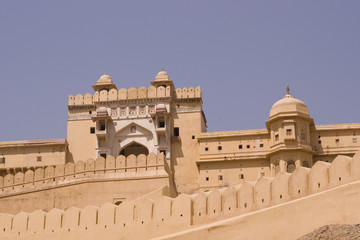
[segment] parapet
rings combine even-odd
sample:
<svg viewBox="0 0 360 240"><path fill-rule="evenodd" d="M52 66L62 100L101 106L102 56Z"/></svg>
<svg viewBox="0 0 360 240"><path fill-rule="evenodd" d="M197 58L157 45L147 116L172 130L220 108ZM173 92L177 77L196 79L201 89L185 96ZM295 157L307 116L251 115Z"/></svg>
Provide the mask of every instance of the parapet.
<svg viewBox="0 0 360 240"><path fill-rule="evenodd" d="M48 185L66 183L87 179L94 178L100 179L109 177L129 179L134 178L141 178L161 176L168 176L164 169L164 153L157 154L151 153L147 155L141 154L137 156L131 154L127 157L120 155L118 157L108 156L105 160L102 156L96 159L89 159L85 161L79 161L75 163L68 163L61 165L42 167L40 167L34 170L27 170L25 173L21 172L15 174L8 174L3 177L0 177L0 195L16 193L34 188L49 187Z"/></svg>
<svg viewBox="0 0 360 240"><path fill-rule="evenodd" d="M118 90L116 89L96 91L93 95L87 92L84 96L78 93L75 97L69 94L68 106L81 105L91 105L98 102L117 101L123 101L141 99L152 99L173 98L174 100L191 99L201 99L202 95L200 87L192 88L194 87L180 89L179 87L174 93L169 85L166 87L162 86L154 87L156 86L150 86L149 88L141 87L137 89L132 87L128 89L122 88Z"/></svg>
<svg viewBox="0 0 360 240"><path fill-rule="evenodd" d="M339 155L332 163L316 162L312 168L298 167L292 174L281 172L273 178L262 177L256 182L245 182L239 185L190 195L182 194L175 198L171 198L164 196L151 197L147 196L131 201L124 201L118 206L108 203L99 206L88 206L82 209L74 207L69 208L64 211L56 209L46 212L40 210L30 213L22 212L16 215L0 214L0 229L4 229L0 235L17 237L28 234L54 234L58 233L65 234L70 234L75 231L90 231L94 229L117 229L117 237L127 237L133 239L146 239L190 228L191 226L216 221L273 206L335 187L354 181L360 180L358 169L360 162L360 152L352 158ZM99 165L104 166L102 160L91 164L95 166ZM103 167L101 171L107 171Z"/></svg>

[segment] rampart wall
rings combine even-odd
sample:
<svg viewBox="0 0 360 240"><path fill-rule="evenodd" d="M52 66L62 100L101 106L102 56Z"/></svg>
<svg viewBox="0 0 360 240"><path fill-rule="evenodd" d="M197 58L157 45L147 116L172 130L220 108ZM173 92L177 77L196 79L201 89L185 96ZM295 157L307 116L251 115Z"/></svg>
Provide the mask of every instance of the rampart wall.
<svg viewBox="0 0 360 240"><path fill-rule="evenodd" d="M86 93L85 95L77 94L75 97L69 94L68 106L79 105L89 105L93 104L97 102L110 101L127 100L161 98L167 98L172 97L172 94L170 86L166 87L161 86L157 87L151 86L149 88L141 87L137 89L133 87L128 89L122 88L118 90L114 89L108 90L96 91L95 94ZM188 88L176 89L175 94L175 98L179 99L194 98L201 98L201 91L199 86L195 88L192 87Z"/></svg>
<svg viewBox="0 0 360 240"><path fill-rule="evenodd" d="M154 199L142 198L132 201L126 201L119 205L105 204L100 207L88 206L83 209L71 208L64 211L54 209L49 212L36 211L31 213L22 212L14 216L6 214L0 215L0 229L2 229L2 235L7 236L31 235L43 233L42 236L47 233L60 232L80 231L85 232L93 228L95 232L111 226L122 236L131 236L131 239L146 239L168 233L174 232L194 226L244 214L282 204L304 197L322 192L360 179L360 152L352 158L340 155L331 163L318 162L310 169L299 166L292 174L281 172L274 178L261 177L257 182L247 182L237 186L191 195L181 195L176 198L160 197ZM311 202L307 205L311 207Z"/></svg>
<svg viewBox="0 0 360 240"><path fill-rule="evenodd" d="M37 209L36 207L43 209L50 209L54 207L65 208L71 206L83 206L87 204L100 204L107 201L115 202L117 197L119 201L126 199L132 199L168 185L169 179L164 167L164 155L151 153L147 156L141 154L137 156L131 155L126 158L121 155L116 158L109 156L105 159L100 157L95 160L91 159L74 163L69 163L62 165L52 166L48 166L44 168L37 168L35 171L29 170L24 173L8 174L4 177L0 177L0 212L7 212L16 213L20 209L29 211ZM135 186L138 191L132 191Z"/></svg>

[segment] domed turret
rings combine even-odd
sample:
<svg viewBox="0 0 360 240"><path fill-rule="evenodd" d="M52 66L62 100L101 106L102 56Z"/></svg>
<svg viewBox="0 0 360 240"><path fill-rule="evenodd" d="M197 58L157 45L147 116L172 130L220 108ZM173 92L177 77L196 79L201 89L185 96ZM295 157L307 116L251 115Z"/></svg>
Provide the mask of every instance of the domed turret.
<svg viewBox="0 0 360 240"><path fill-rule="evenodd" d="M111 84L113 83L112 79L109 75L105 73L106 74L104 74L97 80L97 84Z"/></svg>
<svg viewBox="0 0 360 240"><path fill-rule="evenodd" d="M113 83L112 79L109 75L105 73L98 79L96 84L92 86L95 91L107 90L108 91L111 89L117 89L116 85Z"/></svg>
<svg viewBox="0 0 360 240"><path fill-rule="evenodd" d="M173 91L174 87L172 80L171 81L168 74L162 67L162 69L156 76L154 81L151 81L151 85L157 87L162 86L166 88L168 86L170 86L172 90L170 91Z"/></svg>
<svg viewBox="0 0 360 240"><path fill-rule="evenodd" d="M167 72L163 69L156 75L155 80L156 81L169 81L170 79Z"/></svg>
<svg viewBox="0 0 360 240"><path fill-rule="evenodd" d="M289 87L287 85L287 91L285 96L274 104L273 105L270 111L269 119L270 118L271 119L280 115L287 115L291 114L302 115L308 117L310 117L308 109L305 103L298 99L297 99L290 95L289 91Z"/></svg>

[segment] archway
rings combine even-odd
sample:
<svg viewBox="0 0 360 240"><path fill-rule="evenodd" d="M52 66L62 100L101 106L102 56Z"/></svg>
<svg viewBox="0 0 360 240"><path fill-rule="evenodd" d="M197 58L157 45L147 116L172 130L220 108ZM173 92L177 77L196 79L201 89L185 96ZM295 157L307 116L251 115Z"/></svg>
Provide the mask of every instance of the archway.
<svg viewBox="0 0 360 240"><path fill-rule="evenodd" d="M130 144L124 148L120 150L119 156L120 155L124 155L126 157L132 154L134 154L136 156L142 154L148 155L149 153L148 149L144 146L136 142L132 142L134 143Z"/></svg>

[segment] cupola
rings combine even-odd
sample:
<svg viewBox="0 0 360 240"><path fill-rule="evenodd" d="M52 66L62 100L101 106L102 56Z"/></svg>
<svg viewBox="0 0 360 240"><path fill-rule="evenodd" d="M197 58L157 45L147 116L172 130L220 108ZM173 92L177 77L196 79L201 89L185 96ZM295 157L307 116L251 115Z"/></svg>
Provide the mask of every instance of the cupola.
<svg viewBox="0 0 360 240"><path fill-rule="evenodd" d="M116 85L113 82L111 77L106 73L105 73L98 79L96 85L93 85L93 89L96 91L106 90L109 91L111 89L117 89Z"/></svg>

